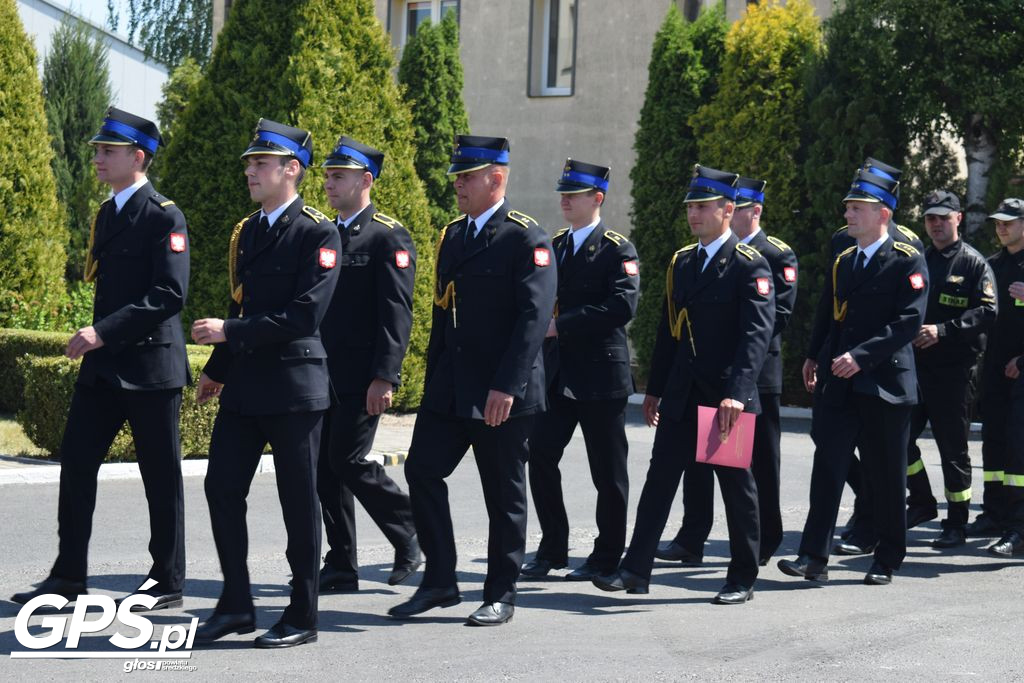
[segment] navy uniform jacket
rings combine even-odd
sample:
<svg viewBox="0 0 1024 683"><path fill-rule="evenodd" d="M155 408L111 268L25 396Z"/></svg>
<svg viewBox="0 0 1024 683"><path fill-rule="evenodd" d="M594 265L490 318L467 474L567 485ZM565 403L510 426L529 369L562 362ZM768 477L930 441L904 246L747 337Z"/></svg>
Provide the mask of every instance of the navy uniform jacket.
<svg viewBox="0 0 1024 683"><path fill-rule="evenodd" d="M412 302L416 262L416 252L409 232L395 220L379 213L371 203L352 222L347 229L338 226L342 245L338 280L331 303L320 326L333 388L339 394L365 393L373 379L384 379L397 387L401 382L401 366L409 342L412 323Z"/></svg>
<svg viewBox="0 0 1024 683"><path fill-rule="evenodd" d="M925 251L925 259L928 267L930 287L924 323L937 325L939 342L925 349L915 349L917 363L932 366L963 365L974 366L985 345L986 333L996 319L997 305L994 276L985 258L975 249L961 240L941 250L930 245Z"/></svg>
<svg viewBox="0 0 1024 683"><path fill-rule="evenodd" d="M511 417L539 412L546 408L543 362L539 352L553 312L557 282L556 265L547 233L531 218L509 208L507 199L468 244L463 241L469 220L464 216L447 225L440 238L436 262L435 296L422 405L437 412L465 418L482 419L489 390L495 390L515 396Z"/></svg>
<svg viewBox="0 0 1024 683"><path fill-rule="evenodd" d="M983 377L986 382L1003 379L1009 382L1004 373L1006 364L1010 359L1024 354L1024 303L1015 299L1009 295L1008 288L1014 281L1024 281L1024 250L1013 254L1003 248L988 258L988 262L994 274L998 299L1000 303L996 320L991 330L983 363Z"/></svg>
<svg viewBox="0 0 1024 683"><path fill-rule="evenodd" d="M235 255L228 255L236 274L232 281L241 285L240 302L232 299L224 329L227 341L216 345L204 371L213 380L225 383L220 398L220 408L244 415L262 415L325 410L329 405L329 382L326 364L326 353L320 339L318 328L331 300L338 274L337 261L342 246L336 225L319 212L305 206L300 196L278 217L268 234L261 234L258 210L238 224L232 240Z"/></svg>
<svg viewBox="0 0 1024 683"><path fill-rule="evenodd" d="M635 247L623 236L606 228L600 221L573 255L568 250L567 228L556 234L553 240L554 257L558 264L557 321L558 338L545 340L545 370L550 390L581 400L594 400L626 397L634 391L625 326L636 313L639 285L639 271Z"/></svg>
<svg viewBox="0 0 1024 683"><path fill-rule="evenodd" d="M793 312L797 295L798 262L795 253L785 242L774 237L768 236L762 228L753 236L748 244L758 250L768 262L772 272L775 298L775 322L765 361L757 381L758 392L765 394L781 394L783 377L782 336Z"/></svg>
<svg viewBox="0 0 1024 683"><path fill-rule="evenodd" d="M822 300L832 314L829 330L818 357L818 381L823 398L832 405L842 405L849 391L874 396L893 404L917 404L917 388L912 341L918 334L924 317L928 290L928 270L923 256L911 246L895 242L890 237L881 245L867 264L864 275L857 279L854 273L856 246L839 254L827 278ZM851 378L836 378L831 373L832 359L849 351L861 370Z"/></svg>
<svg viewBox="0 0 1024 683"><path fill-rule="evenodd" d="M102 204L97 217L91 256L96 265L93 325L105 345L84 355L77 381L92 386L99 379L121 388L135 390L156 390L180 388L191 381L180 314L186 298L190 269L188 236L183 214L172 202L156 192L151 183L146 183L131 196L119 213L115 213L115 203L111 198Z"/></svg>
<svg viewBox="0 0 1024 683"><path fill-rule="evenodd" d="M739 242L733 233L698 275L696 270L697 244L691 244L676 252L668 269L665 307L658 330L650 369L647 394L661 398L660 415L678 419L682 417L691 392L696 390L698 398L714 408L727 397L742 402L747 412L760 413L757 382L773 331L775 307L771 268L757 250Z"/></svg>
<svg viewBox="0 0 1024 683"><path fill-rule="evenodd" d="M809 346L805 358L817 359L829 329L831 317L831 301L825 301L823 293L813 324ZM890 220L888 228L889 235L894 241L911 245L919 252L924 252L924 246L919 237L913 231ZM856 246L856 240L848 235L848 226L844 225L833 233L830 244L830 258L829 263L833 263L840 254L849 248Z"/></svg>

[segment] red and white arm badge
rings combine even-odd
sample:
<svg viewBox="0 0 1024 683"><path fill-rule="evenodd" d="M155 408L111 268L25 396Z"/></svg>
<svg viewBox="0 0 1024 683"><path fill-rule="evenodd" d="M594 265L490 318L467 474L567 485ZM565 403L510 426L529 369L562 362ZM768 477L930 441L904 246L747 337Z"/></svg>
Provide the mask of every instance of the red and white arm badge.
<svg viewBox="0 0 1024 683"><path fill-rule="evenodd" d="M764 296L768 296L771 290L771 282L770 278L756 278L756 285L758 294Z"/></svg>
<svg viewBox="0 0 1024 683"><path fill-rule="evenodd" d="M796 282L797 278L797 269L794 267L784 267L783 272L784 280L789 283Z"/></svg>
<svg viewBox="0 0 1024 683"><path fill-rule="evenodd" d="M180 253L186 251L186 238L184 234L178 233L170 233L169 238L169 245L172 252Z"/></svg>
<svg viewBox="0 0 1024 683"><path fill-rule="evenodd" d="M629 260L623 262L623 267L626 274L630 276L637 276L639 272L638 263L636 260Z"/></svg>
<svg viewBox="0 0 1024 683"><path fill-rule="evenodd" d="M404 250L400 250L395 252L395 266L401 269L405 269L409 267L410 263L410 256L408 251Z"/></svg>
<svg viewBox="0 0 1024 683"><path fill-rule="evenodd" d="M337 255L335 250L326 248L321 248L319 251L319 262L320 266L326 269L331 269L335 267Z"/></svg>
<svg viewBox="0 0 1024 683"><path fill-rule="evenodd" d="M925 282L922 273L915 273L909 276L909 280L911 287L915 290L919 290L925 288Z"/></svg>
<svg viewBox="0 0 1024 683"><path fill-rule="evenodd" d="M547 267L550 263L550 252L547 248L541 247L534 248L533 257L535 265L539 267Z"/></svg>

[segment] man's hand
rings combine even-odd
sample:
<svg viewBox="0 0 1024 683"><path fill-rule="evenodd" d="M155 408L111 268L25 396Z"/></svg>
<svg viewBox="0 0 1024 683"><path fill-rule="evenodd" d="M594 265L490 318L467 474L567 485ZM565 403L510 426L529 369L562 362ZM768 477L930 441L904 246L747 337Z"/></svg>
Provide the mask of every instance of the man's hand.
<svg viewBox="0 0 1024 683"><path fill-rule="evenodd" d="M815 389L817 380L816 375L818 364L815 360L810 359L806 359L802 367L802 376L805 388L808 393L813 393Z"/></svg>
<svg viewBox="0 0 1024 683"><path fill-rule="evenodd" d="M731 430L738 420L743 411L744 405L742 402L729 398L722 400L718 408L717 414L721 437L723 441L728 438Z"/></svg>
<svg viewBox="0 0 1024 683"><path fill-rule="evenodd" d="M208 377L205 373L201 373L196 390L197 404L202 405L211 399L219 396L223 387L223 383L217 382Z"/></svg>
<svg viewBox="0 0 1024 683"><path fill-rule="evenodd" d="M508 420L514 399L512 395L495 390L489 390L484 413L484 422L489 426L496 427Z"/></svg>
<svg viewBox="0 0 1024 683"><path fill-rule="evenodd" d="M939 342L938 325L927 324L922 326L917 336L912 343L914 347L923 349L934 345Z"/></svg>
<svg viewBox="0 0 1024 683"><path fill-rule="evenodd" d="M1009 292L1012 297L1018 300L1024 301L1024 282L1018 281L1011 284L1008 289Z"/></svg>
<svg viewBox="0 0 1024 683"><path fill-rule="evenodd" d="M69 341L65 351L65 355L72 360L79 358L88 352L103 346L104 342L100 337L93 326L88 326L78 330Z"/></svg>
<svg viewBox="0 0 1024 683"><path fill-rule="evenodd" d="M831 368L832 374L837 377L842 378L850 378L860 371L859 364L853 358L851 354L848 352L834 359Z"/></svg>
<svg viewBox="0 0 1024 683"><path fill-rule="evenodd" d="M553 318L550 322L546 333L545 338L556 337L558 336L558 333L555 321Z"/></svg>
<svg viewBox="0 0 1024 683"><path fill-rule="evenodd" d="M208 318L194 321L191 332L193 340L198 344L215 344L227 341L224 332L224 320L213 318Z"/></svg>
<svg viewBox="0 0 1024 683"><path fill-rule="evenodd" d="M366 399L366 410L369 415L376 416L381 414L391 407L393 395L393 385L388 381L380 379L374 379L371 383L368 389Z"/></svg>
<svg viewBox="0 0 1024 683"><path fill-rule="evenodd" d="M1021 356L1017 356L1010 359L1007 363L1004 370L1005 376L1011 379L1016 379L1021 375L1017 365L1017 361Z"/></svg>
<svg viewBox="0 0 1024 683"><path fill-rule="evenodd" d="M652 395L645 395L642 406L642 410L646 424L650 427L657 427L659 420L659 412L660 398Z"/></svg>

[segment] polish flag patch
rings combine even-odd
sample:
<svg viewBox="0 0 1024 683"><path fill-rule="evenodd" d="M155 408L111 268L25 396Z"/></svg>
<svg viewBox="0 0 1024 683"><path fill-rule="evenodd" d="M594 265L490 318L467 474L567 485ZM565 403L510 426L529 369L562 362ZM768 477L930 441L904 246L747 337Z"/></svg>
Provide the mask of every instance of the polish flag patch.
<svg viewBox="0 0 1024 683"><path fill-rule="evenodd" d="M335 250L326 248L321 248L319 251L319 262L320 266L326 269L331 269L335 267L336 263L337 255Z"/></svg>
<svg viewBox="0 0 1024 683"><path fill-rule="evenodd" d="M410 263L410 256L408 251L404 250L400 250L395 252L395 261L396 267L401 269L405 269L409 267Z"/></svg>
<svg viewBox="0 0 1024 683"><path fill-rule="evenodd" d="M796 282L797 278L797 271L795 267L785 267L783 270L784 281L789 282Z"/></svg>
<svg viewBox="0 0 1024 683"><path fill-rule="evenodd" d="M771 289L771 284L769 278L756 278L756 283L757 291L761 296L766 296L770 293Z"/></svg>
<svg viewBox="0 0 1024 683"><path fill-rule="evenodd" d="M171 233L169 237L169 241L170 251L178 253L186 251L186 239L184 234L176 233Z"/></svg>
<svg viewBox="0 0 1024 683"><path fill-rule="evenodd" d="M541 267L547 267L550 263L550 253L547 248L539 247L534 249L533 259L536 266Z"/></svg>
<svg viewBox="0 0 1024 683"><path fill-rule="evenodd" d="M636 260L631 260L623 262L624 272L630 276L637 276L639 271L638 264Z"/></svg>
<svg viewBox="0 0 1024 683"><path fill-rule="evenodd" d="M922 273L915 273L909 276L909 281L912 289L917 290L922 290L925 286L925 282Z"/></svg>

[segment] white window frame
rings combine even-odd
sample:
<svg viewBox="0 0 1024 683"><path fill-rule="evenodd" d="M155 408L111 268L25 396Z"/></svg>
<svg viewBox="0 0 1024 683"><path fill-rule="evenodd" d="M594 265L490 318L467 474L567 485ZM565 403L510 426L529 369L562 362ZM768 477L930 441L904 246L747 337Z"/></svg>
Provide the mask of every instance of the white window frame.
<svg viewBox="0 0 1024 683"><path fill-rule="evenodd" d="M430 22L435 25L439 23L442 19L442 0L393 0L392 7L398 10L400 16L399 23L400 23L398 35L400 36L400 45L403 47L408 40L408 15L409 5L415 2L430 2L431 7ZM457 19L459 21L461 10L461 0L456 0L456 4L455 8Z"/></svg>
<svg viewBox="0 0 1024 683"><path fill-rule="evenodd" d="M579 0L575 0L575 9L572 25L572 69L569 86L548 86L547 78L550 56L550 41L552 0L532 0L531 9L539 14L531 23L535 30L539 24L541 31L531 30L530 61L536 60L536 64L531 66L531 79L536 79L536 83L531 83L529 89L531 96L573 96L575 88L577 35L579 6ZM560 0L564 2L573 2L574 0ZM540 41L536 42L539 36Z"/></svg>

